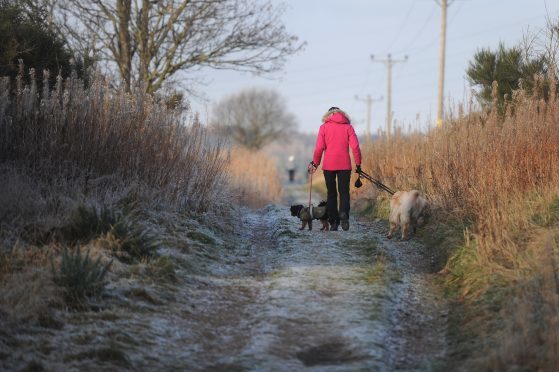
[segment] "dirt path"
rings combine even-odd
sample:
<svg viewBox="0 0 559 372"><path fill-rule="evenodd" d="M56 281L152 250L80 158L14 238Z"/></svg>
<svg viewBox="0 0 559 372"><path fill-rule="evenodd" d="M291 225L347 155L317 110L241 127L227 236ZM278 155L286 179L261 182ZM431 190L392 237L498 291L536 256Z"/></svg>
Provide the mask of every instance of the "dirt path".
<svg viewBox="0 0 559 372"><path fill-rule="evenodd" d="M306 368L331 371L366 370L433 370L444 360L446 312L445 304L431 286L425 248L414 242L396 242L385 240L383 224L352 220L349 232L298 231L299 221L290 216L288 207L273 205L258 211L244 211L243 222L234 246L227 246L219 259L209 253L202 268L183 268L177 272L178 282L170 284L137 283L131 280L127 288L125 278L113 287L104 312L68 313L63 329L36 329L15 339L17 353L8 367L18 365L15 361L38 361L48 370L91 370L108 369L232 371L255 370L277 370L294 371ZM292 200L299 198L295 190L287 190ZM177 259L187 259L176 252Z"/></svg>
<svg viewBox="0 0 559 372"><path fill-rule="evenodd" d="M381 225L352 220L350 232L297 231L298 222L289 216L285 207L271 206L261 212L248 215L246 223L249 229L246 261L236 269L236 274L228 277L218 285L224 296L215 303L207 323L191 324L194 328L211 325L214 340L198 353L201 359L192 365L211 369L296 370L313 367L322 370L433 370L441 363L445 355L445 336L446 310L444 303L431 286L424 248L413 242L392 242L382 237L385 229ZM231 309L240 316L233 321L215 325L214 319L231 319Z"/></svg>

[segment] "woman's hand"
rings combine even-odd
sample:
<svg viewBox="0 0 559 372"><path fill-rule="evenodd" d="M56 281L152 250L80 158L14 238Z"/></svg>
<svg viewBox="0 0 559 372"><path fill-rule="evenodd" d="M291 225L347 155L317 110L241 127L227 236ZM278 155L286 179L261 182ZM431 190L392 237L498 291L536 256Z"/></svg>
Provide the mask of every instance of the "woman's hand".
<svg viewBox="0 0 559 372"><path fill-rule="evenodd" d="M308 166L307 171L308 169L308 173L315 173L317 169L317 165L312 161L311 161Z"/></svg>

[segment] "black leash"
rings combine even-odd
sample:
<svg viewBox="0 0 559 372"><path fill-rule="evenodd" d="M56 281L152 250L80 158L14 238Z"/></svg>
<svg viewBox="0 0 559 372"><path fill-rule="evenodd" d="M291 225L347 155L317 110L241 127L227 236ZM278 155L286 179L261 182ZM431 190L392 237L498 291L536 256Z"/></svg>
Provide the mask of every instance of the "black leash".
<svg viewBox="0 0 559 372"><path fill-rule="evenodd" d="M309 195L309 212L311 216L311 220L312 218L312 183L313 173L314 172L310 171L310 178Z"/></svg>
<svg viewBox="0 0 559 372"><path fill-rule="evenodd" d="M365 172L361 171L359 174L359 177L363 177L371 182L380 189L384 191L385 191L391 195L395 195L395 191L394 191L382 183Z"/></svg>

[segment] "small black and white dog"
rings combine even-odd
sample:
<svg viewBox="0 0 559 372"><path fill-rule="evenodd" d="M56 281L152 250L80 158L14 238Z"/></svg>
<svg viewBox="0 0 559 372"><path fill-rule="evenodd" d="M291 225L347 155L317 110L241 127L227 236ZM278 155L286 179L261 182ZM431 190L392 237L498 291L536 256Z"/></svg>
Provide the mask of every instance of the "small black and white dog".
<svg viewBox="0 0 559 372"><path fill-rule="evenodd" d="M321 231L329 231L328 216L326 210L326 201L321 201L317 207L313 207L313 214L312 218L310 213L309 208L302 205L293 205L290 207L291 215L300 219L302 223L300 230L304 230L307 225L309 230L312 230L312 219L318 219L321 221L322 225Z"/></svg>

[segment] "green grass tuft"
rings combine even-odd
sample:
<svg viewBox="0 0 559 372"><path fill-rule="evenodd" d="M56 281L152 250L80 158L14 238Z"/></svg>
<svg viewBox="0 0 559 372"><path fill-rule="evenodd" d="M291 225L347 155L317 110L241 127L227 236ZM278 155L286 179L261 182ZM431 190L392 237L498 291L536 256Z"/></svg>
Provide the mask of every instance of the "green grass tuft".
<svg viewBox="0 0 559 372"><path fill-rule="evenodd" d="M531 216L531 222L539 226L544 227L551 227L559 222L559 197L554 199L553 199L551 203L546 207L544 212L540 212L536 213Z"/></svg>
<svg viewBox="0 0 559 372"><path fill-rule="evenodd" d="M104 205L99 211L95 206L88 206L80 205L73 215L69 225L64 228L64 234L65 238L72 242L83 241L87 241L95 237L108 232L119 220L121 217Z"/></svg>
<svg viewBox="0 0 559 372"><path fill-rule="evenodd" d="M148 270L152 276L161 280L173 283L177 281L176 269L176 265L174 261L171 257L166 256L162 256L153 260L149 263Z"/></svg>
<svg viewBox="0 0 559 372"><path fill-rule="evenodd" d="M375 260L372 266L366 273L366 279L369 284L379 283L380 284L386 283L388 279L387 272L387 262L386 257L383 253L376 254Z"/></svg>
<svg viewBox="0 0 559 372"><path fill-rule="evenodd" d="M155 257L157 254L157 250L160 244L160 241L155 234L148 230L142 228L131 223L128 223L114 233L121 240L121 250L125 252L133 259L138 260Z"/></svg>
<svg viewBox="0 0 559 372"><path fill-rule="evenodd" d="M390 211L390 202L388 198L378 198L371 206L371 208L368 208L368 212L369 217L373 219L378 218L388 220L389 215Z"/></svg>
<svg viewBox="0 0 559 372"><path fill-rule="evenodd" d="M549 208L550 220L552 224L558 223L559 219L559 197L556 197L550 204Z"/></svg>
<svg viewBox="0 0 559 372"><path fill-rule="evenodd" d="M216 243L214 239L201 232L197 231L190 231L187 233L187 237L191 239L199 242L204 244L215 245Z"/></svg>
<svg viewBox="0 0 559 372"><path fill-rule="evenodd" d="M62 260L59 268L57 270L52 263L53 278L54 282L64 288L65 296L66 301L71 305L79 307L83 306L85 298L97 296L102 292L105 285L105 277L108 271L112 261L106 265L100 264L100 258L94 261L89 256L89 251L83 256L78 249L72 252L66 249L62 253Z"/></svg>
<svg viewBox="0 0 559 372"><path fill-rule="evenodd" d="M118 259L124 262L130 262L155 257L158 248L161 243L155 234L142 226L131 216L133 211L128 208L126 214L114 211L104 205L99 211L95 206L80 206L74 214L70 224L63 229L65 232L64 236L71 242L81 242L90 240L104 234L110 233L118 239L120 244L120 249L126 255L119 255Z"/></svg>

